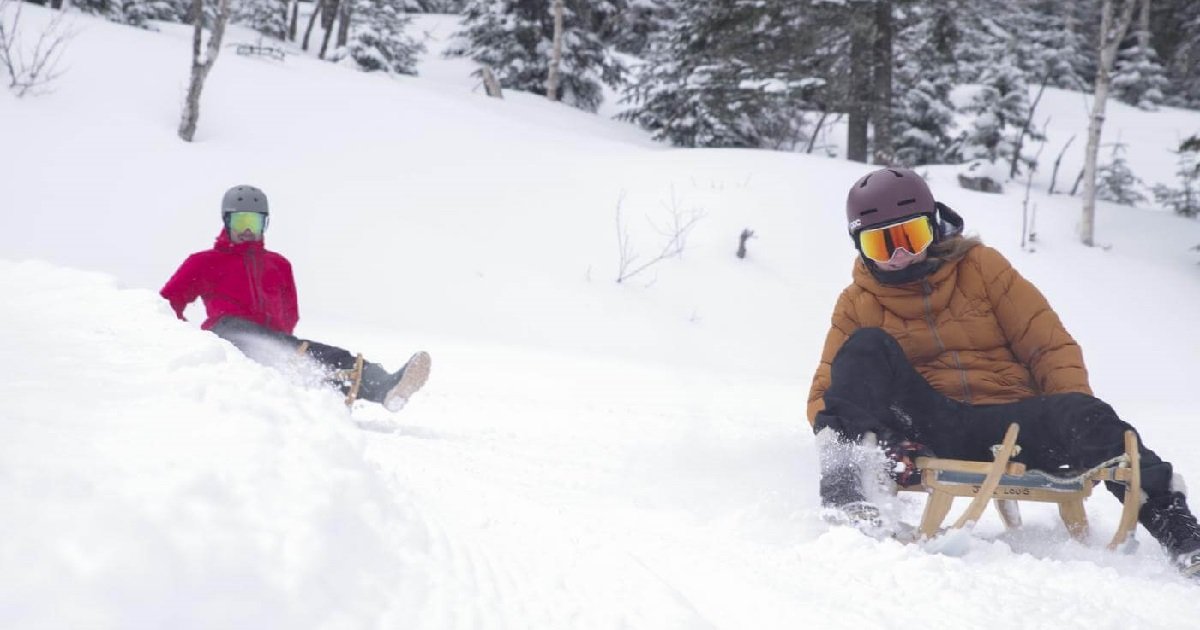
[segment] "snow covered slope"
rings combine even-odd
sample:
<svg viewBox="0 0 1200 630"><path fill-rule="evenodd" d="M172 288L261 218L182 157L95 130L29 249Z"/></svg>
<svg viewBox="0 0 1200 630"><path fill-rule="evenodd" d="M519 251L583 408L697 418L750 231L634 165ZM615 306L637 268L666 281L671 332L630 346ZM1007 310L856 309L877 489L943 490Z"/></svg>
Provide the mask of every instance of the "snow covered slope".
<svg viewBox="0 0 1200 630"><path fill-rule="evenodd" d="M747 151L680 151L653 145L635 128L517 93L497 102L473 91L467 62L430 58L418 79L364 75L298 55L279 63L222 53L206 91L197 143L186 145L173 136L189 53L185 29L148 33L80 17L66 75L52 94L22 101L0 92L1 152L0 313L0 628L183 628L889 628L919 622L933 627L1190 628L1200 615L1196 586L1176 577L1150 539L1130 556L1103 552L1120 506L1103 492L1089 503L1096 545L1070 543L1052 510L1026 509L1027 528L1008 536L990 512L973 537L932 549L882 542L824 525L817 516L814 454L803 403L832 305L854 259L840 213L846 186L870 167L809 156ZM1186 475L1200 477L1193 369L1200 357L1196 253L1200 224L1157 210L1100 206L1097 236L1110 250L1076 245L1077 199L1044 196L1045 180L1035 180L1037 252L1019 249L1022 190L987 197L957 189L950 166L927 169L936 194L1042 287L1085 349L1095 387ZM347 412L336 394L248 362L226 343L176 320L154 293L187 253L206 247L219 228L217 200L235 182L263 186L274 209L268 245L292 258L301 288L301 335L349 346L393 367L419 347L435 356L431 384L398 416L367 405ZM1133 168L1147 180L1161 177L1171 134L1200 129L1200 114L1171 110L1153 116L1110 103L1112 129L1124 125ZM644 258L656 253L671 207L704 213L683 256L617 285L617 204L633 245ZM1045 102L1054 120L1044 158L1080 126L1079 96L1059 91ZM756 230L746 261L733 257L739 231ZM453 30L447 17L417 23L435 39ZM920 507L908 496L901 508L914 518Z"/></svg>

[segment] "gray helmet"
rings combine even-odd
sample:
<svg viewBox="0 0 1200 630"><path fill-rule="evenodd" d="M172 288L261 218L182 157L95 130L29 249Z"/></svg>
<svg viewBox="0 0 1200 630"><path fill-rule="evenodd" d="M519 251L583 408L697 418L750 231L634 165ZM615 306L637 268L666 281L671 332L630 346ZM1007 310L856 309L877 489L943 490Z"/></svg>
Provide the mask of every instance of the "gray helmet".
<svg viewBox="0 0 1200 630"><path fill-rule="evenodd" d="M862 177L852 186L847 197L846 210L849 231L852 236L862 229L889 224L907 217L923 214L936 217L935 201L927 184L918 174L909 169L889 167L872 172Z"/></svg>
<svg viewBox="0 0 1200 630"><path fill-rule="evenodd" d="M269 216L268 202L265 193L257 187L246 185L239 185L231 188L225 193L222 203L222 217L232 212L257 212Z"/></svg>

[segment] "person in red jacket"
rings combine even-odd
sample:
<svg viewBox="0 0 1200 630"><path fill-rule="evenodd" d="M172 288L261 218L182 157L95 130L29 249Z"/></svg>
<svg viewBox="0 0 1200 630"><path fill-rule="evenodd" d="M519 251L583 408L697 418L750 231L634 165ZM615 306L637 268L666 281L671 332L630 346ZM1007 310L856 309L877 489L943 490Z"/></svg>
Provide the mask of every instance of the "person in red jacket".
<svg viewBox="0 0 1200 630"><path fill-rule="evenodd" d="M182 321L188 305L198 298L204 303L207 315L201 327L229 341L250 358L269 365L281 365L301 353L317 362L333 382L340 382L347 391L352 385L340 376L356 368L357 357L341 348L295 337L293 331L299 319L296 289L291 266L285 257L264 247L264 234L269 221L269 208L266 195L257 187L242 185L228 189L220 206L223 226L212 248L189 256L160 291ZM427 381L432 361L426 352L418 351L398 372L390 373L377 363L363 362L357 397L382 404L391 411L399 410Z"/></svg>

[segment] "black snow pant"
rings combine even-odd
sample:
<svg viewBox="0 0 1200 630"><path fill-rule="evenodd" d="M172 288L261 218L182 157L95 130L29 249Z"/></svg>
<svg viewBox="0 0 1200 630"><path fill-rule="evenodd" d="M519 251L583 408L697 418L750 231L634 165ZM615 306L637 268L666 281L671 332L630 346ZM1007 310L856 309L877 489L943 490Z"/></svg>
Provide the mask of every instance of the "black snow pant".
<svg viewBox="0 0 1200 630"><path fill-rule="evenodd" d="M292 335L268 328L251 321L231 316L224 316L209 330L231 343L249 358L266 365L277 366L285 362L289 357L297 355L302 345L307 344L304 352L307 357L317 362L330 377L329 382L341 388L345 394L349 389L349 384L333 376L338 372L354 369L358 357L345 349L309 340L303 340ZM388 387L397 379L378 364L364 362L361 386L358 397L380 403Z"/></svg>
<svg viewBox="0 0 1200 630"><path fill-rule="evenodd" d="M824 395L825 410L818 414L813 429L832 428L842 441L859 441L865 432L873 432L883 440L910 440L928 446L938 457L986 461L992 458L990 447L1001 442L1009 424L1018 423L1020 452L1013 460L1024 463L1030 468L1050 472L1064 466L1073 469L1089 469L1124 452L1124 432L1134 427L1121 420L1109 405L1094 397L1079 393L1040 396L1006 404L974 405L953 400L937 392L911 365L897 341L880 328L862 328L852 334L834 358L830 385ZM1139 434L1142 487L1148 501L1166 500L1171 493L1172 466L1144 446ZM1123 501L1124 485L1107 481L1108 489Z"/></svg>

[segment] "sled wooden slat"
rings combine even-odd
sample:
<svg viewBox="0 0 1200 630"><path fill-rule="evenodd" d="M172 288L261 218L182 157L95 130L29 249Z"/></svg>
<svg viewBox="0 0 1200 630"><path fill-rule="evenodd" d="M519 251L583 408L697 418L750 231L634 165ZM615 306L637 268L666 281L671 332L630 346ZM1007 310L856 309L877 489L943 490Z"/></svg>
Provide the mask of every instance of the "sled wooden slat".
<svg viewBox="0 0 1200 630"><path fill-rule="evenodd" d="M1115 550L1125 543L1137 525L1137 518L1141 503L1141 489L1140 460L1138 439L1134 431L1130 430L1125 433L1126 464L1128 468L1117 469L1128 471L1129 477L1124 497L1122 513L1117 530L1108 546L1108 550Z"/></svg>
<svg viewBox="0 0 1200 630"><path fill-rule="evenodd" d="M364 360L363 356L361 353L356 356L354 367L349 376L351 384L345 402L346 406L351 406L357 398L361 384Z"/></svg>
<svg viewBox="0 0 1200 630"><path fill-rule="evenodd" d="M927 470L951 470L977 473L987 475L993 468L995 462L980 462L923 457L916 458L915 465L918 469ZM1022 475L1026 473L1026 466L1022 463L1009 461L1005 467L1004 474L1009 475Z"/></svg>
<svg viewBox="0 0 1200 630"><path fill-rule="evenodd" d="M955 523L954 527L959 528L978 521L997 487L998 487L1006 466L1016 447L1016 442L1019 431L1018 424L1012 423L1007 430L1000 448L996 453L992 466L968 508Z"/></svg>

